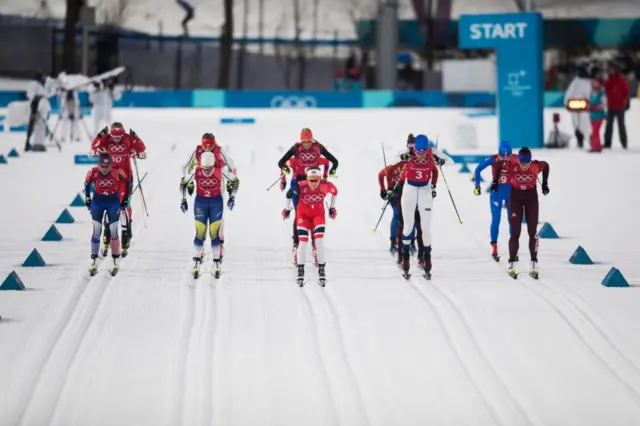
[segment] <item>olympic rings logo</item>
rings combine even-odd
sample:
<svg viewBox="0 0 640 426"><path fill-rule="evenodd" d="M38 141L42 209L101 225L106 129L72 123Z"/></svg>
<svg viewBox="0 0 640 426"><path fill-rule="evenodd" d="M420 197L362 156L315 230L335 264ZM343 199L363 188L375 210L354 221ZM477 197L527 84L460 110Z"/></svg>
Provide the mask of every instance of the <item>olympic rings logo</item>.
<svg viewBox="0 0 640 426"><path fill-rule="evenodd" d="M114 185L114 181L112 180L100 180L96 182L99 187L102 188L110 188Z"/></svg>
<svg viewBox="0 0 640 426"><path fill-rule="evenodd" d="M529 174L525 175L519 174L515 176L516 181L519 183L528 183L532 182L535 178L533 175Z"/></svg>
<svg viewBox="0 0 640 426"><path fill-rule="evenodd" d="M271 108L317 108L317 100L312 96L304 96L300 97L296 96L286 96L279 95L272 98L270 104Z"/></svg>
<svg viewBox="0 0 640 426"><path fill-rule="evenodd" d="M310 162L316 159L317 158L317 154L314 152L304 153L306 152L301 152L298 156L301 161L306 162Z"/></svg>
<svg viewBox="0 0 640 426"><path fill-rule="evenodd" d="M325 196L316 194L317 195L306 195L303 197L303 201L308 204L312 204L322 202Z"/></svg>
<svg viewBox="0 0 640 426"><path fill-rule="evenodd" d="M217 179L204 179L198 182L204 187L211 187L215 186L218 183Z"/></svg>
<svg viewBox="0 0 640 426"><path fill-rule="evenodd" d="M126 146L122 145L111 145L110 147L110 151L116 153L123 153L127 148Z"/></svg>
<svg viewBox="0 0 640 426"><path fill-rule="evenodd" d="M427 164L428 162L428 158L413 157L413 163L416 164Z"/></svg>

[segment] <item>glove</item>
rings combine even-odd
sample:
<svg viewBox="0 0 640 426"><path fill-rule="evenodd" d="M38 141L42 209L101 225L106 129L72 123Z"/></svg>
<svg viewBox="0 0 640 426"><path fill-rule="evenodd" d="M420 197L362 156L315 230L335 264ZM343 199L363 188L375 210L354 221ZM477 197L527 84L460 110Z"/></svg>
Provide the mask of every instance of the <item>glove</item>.
<svg viewBox="0 0 640 426"><path fill-rule="evenodd" d="M194 191L195 186L194 182L189 182L189 183L186 188L189 195L192 196Z"/></svg>
<svg viewBox="0 0 640 426"><path fill-rule="evenodd" d="M106 136L109 132L109 128L105 126L97 135L97 137L98 139L104 137L102 136Z"/></svg>
<svg viewBox="0 0 640 426"><path fill-rule="evenodd" d="M446 162L446 160L437 156L434 156L434 160L436 164L436 165L441 166L445 164Z"/></svg>
<svg viewBox="0 0 640 426"><path fill-rule="evenodd" d="M135 133L133 129L130 129L129 131L129 135L130 134L132 138L137 139L139 139L138 135Z"/></svg>
<svg viewBox="0 0 640 426"><path fill-rule="evenodd" d="M329 171L329 176L332 177L336 177L336 169L337 171L336 167L332 167Z"/></svg>
<svg viewBox="0 0 640 426"><path fill-rule="evenodd" d="M542 194L546 196L550 191L549 187L547 183L543 183L542 186Z"/></svg>
<svg viewBox="0 0 640 426"><path fill-rule="evenodd" d="M387 200L388 199L388 195L386 190L382 189L380 191L380 196L383 200Z"/></svg>
<svg viewBox="0 0 640 426"><path fill-rule="evenodd" d="M137 158L140 159L146 159L147 157L146 152L140 152L138 153L137 154Z"/></svg>
<svg viewBox="0 0 640 426"><path fill-rule="evenodd" d="M435 198L437 195L436 186L434 183L431 187L432 198Z"/></svg>
<svg viewBox="0 0 640 426"><path fill-rule="evenodd" d="M233 190L233 186L231 182L229 181L227 181L226 185L226 189L229 194L231 194L232 190Z"/></svg>
<svg viewBox="0 0 640 426"><path fill-rule="evenodd" d="M474 194L477 195L481 195L481 187L478 185L476 185L474 190Z"/></svg>
<svg viewBox="0 0 640 426"><path fill-rule="evenodd" d="M411 157L410 153L408 152L400 155L401 162L402 161L408 161Z"/></svg>
<svg viewBox="0 0 640 426"><path fill-rule="evenodd" d="M283 178L280 182L280 190L283 191L286 189L286 180L284 179Z"/></svg>
<svg viewBox="0 0 640 426"><path fill-rule="evenodd" d="M129 207L130 203L128 198L124 198L126 199L123 199L120 205L121 209L123 209L123 210Z"/></svg>
<svg viewBox="0 0 640 426"><path fill-rule="evenodd" d="M92 201L90 197L86 197L88 198L85 198L85 203L86 207L90 210L91 209L91 205Z"/></svg>
<svg viewBox="0 0 640 426"><path fill-rule="evenodd" d="M187 200L183 198L181 204L181 210L184 212L182 213L186 213L188 209L188 205Z"/></svg>
<svg viewBox="0 0 640 426"><path fill-rule="evenodd" d="M229 210L233 210L233 209L235 205L235 198L234 196L230 196L227 203L227 206Z"/></svg>
<svg viewBox="0 0 640 426"><path fill-rule="evenodd" d="M492 182L490 189L492 193L493 191L494 193L498 191L498 183L496 182Z"/></svg>
<svg viewBox="0 0 640 426"><path fill-rule="evenodd" d="M285 165L282 169L282 173L285 175L287 175L292 172L291 171L289 167Z"/></svg>
<svg viewBox="0 0 640 426"><path fill-rule="evenodd" d="M283 209L282 212L283 220L285 220L289 218L291 210L289 209Z"/></svg>
<svg viewBox="0 0 640 426"><path fill-rule="evenodd" d="M335 219L337 215L337 212L335 208L331 207L329 210L329 215L331 219Z"/></svg>
<svg viewBox="0 0 640 426"><path fill-rule="evenodd" d="M183 191L185 188L187 184L185 177L182 177L180 183L180 191Z"/></svg>

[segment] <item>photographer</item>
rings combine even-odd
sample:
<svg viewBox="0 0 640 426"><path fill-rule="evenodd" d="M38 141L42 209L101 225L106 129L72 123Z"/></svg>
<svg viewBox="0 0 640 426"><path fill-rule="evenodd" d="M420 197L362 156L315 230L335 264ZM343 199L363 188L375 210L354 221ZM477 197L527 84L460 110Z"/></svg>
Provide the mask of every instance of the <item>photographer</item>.
<svg viewBox="0 0 640 426"><path fill-rule="evenodd" d="M114 79L110 78L100 82L94 82L93 85L94 90L89 93L89 100L93 106L94 124L94 134L97 134L104 126L109 125L112 121L112 110L113 102L121 99L122 95L120 89L116 88Z"/></svg>

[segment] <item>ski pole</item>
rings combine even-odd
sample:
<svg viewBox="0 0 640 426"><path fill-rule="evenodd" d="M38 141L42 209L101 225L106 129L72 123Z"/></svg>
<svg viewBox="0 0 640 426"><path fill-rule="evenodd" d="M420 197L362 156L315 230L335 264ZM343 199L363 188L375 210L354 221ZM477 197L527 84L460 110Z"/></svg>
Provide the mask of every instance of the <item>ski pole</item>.
<svg viewBox="0 0 640 426"><path fill-rule="evenodd" d="M145 172L145 173L140 181L134 188L132 191L131 195L133 195L139 187L140 185L145 179L148 173Z"/></svg>
<svg viewBox="0 0 640 426"><path fill-rule="evenodd" d="M454 200L447 181L445 176L442 170L442 167L439 167L440 173L441 174L448 192L453 205L455 211L459 220L460 224L464 224L460 217L459 213Z"/></svg>
<svg viewBox="0 0 640 426"><path fill-rule="evenodd" d="M284 175L284 174L281 173L279 177L265 190L268 191L277 183L281 180Z"/></svg>
<svg viewBox="0 0 640 426"><path fill-rule="evenodd" d="M388 199L382 210L382 212L376 224L374 229L371 231L374 233L376 232L379 225L383 217L387 207L390 203L390 199L389 201Z"/></svg>
<svg viewBox="0 0 640 426"><path fill-rule="evenodd" d="M149 216L146 203L146 200L144 196L143 188L141 187L138 167L136 158L134 156L133 160L136 173L136 177L138 181L138 186L140 186L140 189L141 199L144 209L144 214L145 212L147 217Z"/></svg>
<svg viewBox="0 0 640 426"><path fill-rule="evenodd" d="M386 170L387 167L386 155L384 147L384 142L381 142L381 144L383 156L384 166Z"/></svg>

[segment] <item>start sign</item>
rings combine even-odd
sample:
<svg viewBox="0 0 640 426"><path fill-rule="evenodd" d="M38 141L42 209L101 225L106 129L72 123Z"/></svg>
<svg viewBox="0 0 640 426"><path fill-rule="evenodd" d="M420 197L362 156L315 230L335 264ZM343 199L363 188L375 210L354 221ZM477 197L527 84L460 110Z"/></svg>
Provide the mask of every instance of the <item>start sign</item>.
<svg viewBox="0 0 640 426"><path fill-rule="evenodd" d="M494 23L472 24L470 25L471 39L476 40L484 38L487 39L521 39L525 38L525 30L527 26L527 22L518 22L514 23L504 23L506 24Z"/></svg>

